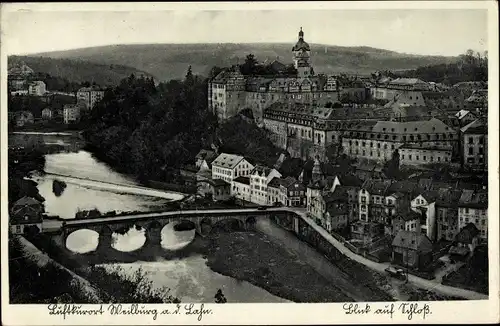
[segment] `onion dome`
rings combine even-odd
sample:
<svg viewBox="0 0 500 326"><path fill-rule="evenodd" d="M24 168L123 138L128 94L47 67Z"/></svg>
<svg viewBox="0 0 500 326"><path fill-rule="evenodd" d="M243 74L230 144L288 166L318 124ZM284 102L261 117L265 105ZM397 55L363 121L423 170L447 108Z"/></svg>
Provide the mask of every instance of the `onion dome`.
<svg viewBox="0 0 500 326"><path fill-rule="evenodd" d="M292 51L297 51L301 50L310 51L310 47L308 43L304 41L304 33L302 30L302 26L299 32L299 37L297 42L293 48L292 47Z"/></svg>

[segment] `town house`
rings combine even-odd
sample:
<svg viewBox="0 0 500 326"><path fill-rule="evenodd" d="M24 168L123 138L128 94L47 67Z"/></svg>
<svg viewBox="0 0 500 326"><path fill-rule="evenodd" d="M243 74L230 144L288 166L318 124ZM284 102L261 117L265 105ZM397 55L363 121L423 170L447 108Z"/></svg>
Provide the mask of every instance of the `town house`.
<svg viewBox="0 0 500 326"><path fill-rule="evenodd" d="M268 192L267 188L270 181L274 178L281 178L281 174L276 169L267 167L262 165L256 165L251 172L249 177L250 179L251 198L251 202L263 205L273 204L268 196Z"/></svg>
<svg viewBox="0 0 500 326"><path fill-rule="evenodd" d="M392 263L402 266L407 266L413 269L419 269L424 268L432 262L432 243L425 234L415 231L400 230L397 234L392 243L393 252L392 255Z"/></svg>
<svg viewBox="0 0 500 326"><path fill-rule="evenodd" d="M488 194L487 190L481 190L477 191L471 190L463 190L458 205L458 226L460 230L469 223L473 223L477 227L480 232L479 236L482 241L487 240L488 236Z"/></svg>
<svg viewBox="0 0 500 326"><path fill-rule="evenodd" d="M254 167L254 166L247 161L243 156L225 153L221 153L212 163L212 179L221 179L229 183L234 179L240 176L249 176Z"/></svg>

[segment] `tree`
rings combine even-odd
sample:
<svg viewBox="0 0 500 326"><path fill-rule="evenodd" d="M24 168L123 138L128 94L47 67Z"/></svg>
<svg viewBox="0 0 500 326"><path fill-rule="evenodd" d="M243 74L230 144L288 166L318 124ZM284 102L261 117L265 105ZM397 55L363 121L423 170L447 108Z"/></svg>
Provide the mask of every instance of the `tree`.
<svg viewBox="0 0 500 326"><path fill-rule="evenodd" d="M189 88L193 86L194 84L194 79L192 71L192 69L191 65L189 65L188 70L186 74L185 81L184 81L186 86Z"/></svg>
<svg viewBox="0 0 500 326"><path fill-rule="evenodd" d="M399 178L400 172L400 155L398 149L395 149L390 160L388 160L384 166L384 172L386 176L392 179L396 179Z"/></svg>
<svg viewBox="0 0 500 326"><path fill-rule="evenodd" d="M246 75L250 75L255 74L257 65L258 63L254 55L255 54L249 54L246 56L245 63L240 67L241 69L242 74Z"/></svg>
<svg viewBox="0 0 500 326"><path fill-rule="evenodd" d="M211 68L209 74L209 79L212 79L216 77L219 73L223 71L223 69L217 66L215 66Z"/></svg>

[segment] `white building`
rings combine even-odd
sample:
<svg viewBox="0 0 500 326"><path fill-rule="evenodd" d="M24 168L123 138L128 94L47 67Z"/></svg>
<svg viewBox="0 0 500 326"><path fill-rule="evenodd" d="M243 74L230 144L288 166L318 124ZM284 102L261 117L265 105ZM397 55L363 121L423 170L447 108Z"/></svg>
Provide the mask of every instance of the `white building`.
<svg viewBox="0 0 500 326"><path fill-rule="evenodd" d="M69 105L64 105L63 112L63 120L65 124L73 123L78 121L80 117L81 113L81 107L75 104L67 104Z"/></svg>
<svg viewBox="0 0 500 326"><path fill-rule="evenodd" d="M221 179L229 183L232 183L232 180L240 176L249 176L250 172L253 170L254 166L247 161L243 156L236 155L232 154L222 153L212 162L212 179Z"/></svg>
<svg viewBox="0 0 500 326"><path fill-rule="evenodd" d="M250 177L251 202L263 205L271 204L267 188L270 181L274 178L281 178L282 175L277 170L273 168L269 168L261 165L257 165L251 172Z"/></svg>
<svg viewBox="0 0 500 326"><path fill-rule="evenodd" d="M90 110L94 107L97 102L101 100L104 96L105 91L102 89L96 86L92 86L90 87L86 87L80 88L77 92L77 98L78 102L85 104L86 109Z"/></svg>
<svg viewBox="0 0 500 326"><path fill-rule="evenodd" d="M31 83L30 82L28 89L28 94L34 96L43 96L46 92L46 84L42 81L35 81Z"/></svg>
<svg viewBox="0 0 500 326"><path fill-rule="evenodd" d="M437 197L437 193L431 191L427 191L420 194L411 201L411 205L412 210L420 214L426 218L422 218L420 225L421 232L426 235L432 242L436 241L437 234L436 213L436 208L435 206Z"/></svg>
<svg viewBox="0 0 500 326"><path fill-rule="evenodd" d="M473 223L481 233L479 235L481 239L486 240L488 236L488 195L487 190L479 191L467 190L463 190L458 205L458 229L460 230L468 224Z"/></svg>
<svg viewBox="0 0 500 326"><path fill-rule="evenodd" d="M250 202L251 200L250 178L241 176L236 178L232 181L231 191L231 195L239 199Z"/></svg>

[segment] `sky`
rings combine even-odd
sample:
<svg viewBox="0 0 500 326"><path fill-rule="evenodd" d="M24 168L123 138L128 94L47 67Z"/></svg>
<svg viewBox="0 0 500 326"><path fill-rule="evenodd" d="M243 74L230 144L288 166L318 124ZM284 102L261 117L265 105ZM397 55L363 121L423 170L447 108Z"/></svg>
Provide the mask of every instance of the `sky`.
<svg viewBox="0 0 500 326"><path fill-rule="evenodd" d="M306 40L310 43L344 46L367 46L407 53L429 55L459 55L469 49L480 51L487 50L487 11L483 9L367 10L244 10L216 10L94 11L79 11L74 9L70 10L53 11L27 10L9 12L2 17L2 37L5 41L7 54L27 54L112 44L163 43L238 43L269 42L292 43L296 41L299 28L303 28Z"/></svg>

